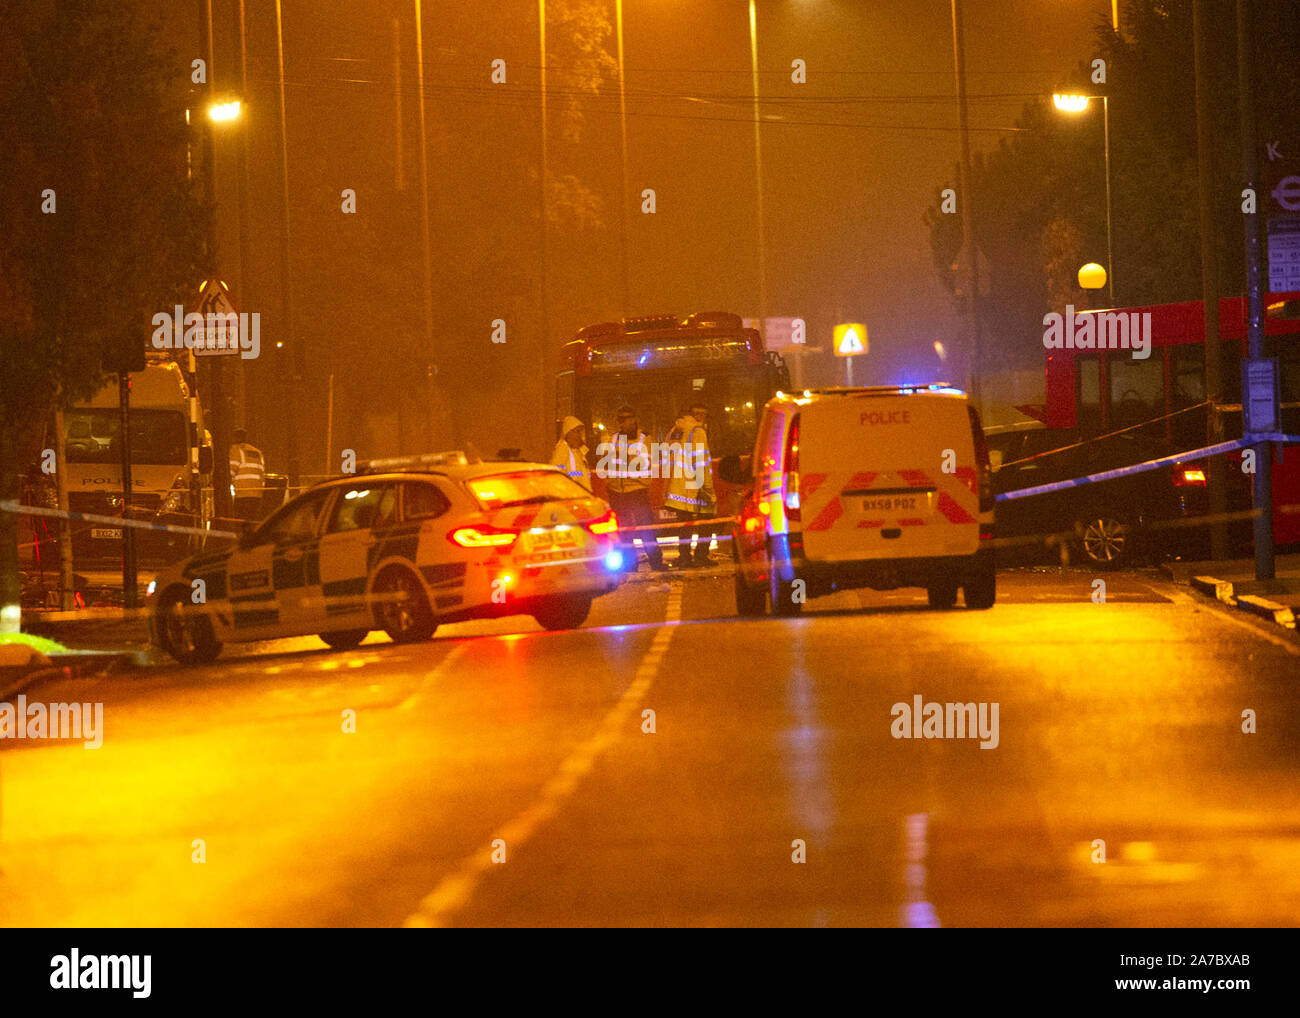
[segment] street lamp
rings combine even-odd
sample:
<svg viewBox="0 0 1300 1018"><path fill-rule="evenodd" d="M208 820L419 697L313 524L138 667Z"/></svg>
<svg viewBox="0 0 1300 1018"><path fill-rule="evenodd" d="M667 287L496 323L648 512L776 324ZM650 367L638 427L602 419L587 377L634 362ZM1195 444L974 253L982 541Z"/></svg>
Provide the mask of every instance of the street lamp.
<svg viewBox="0 0 1300 1018"><path fill-rule="evenodd" d="M234 99L209 105L208 116L213 122L222 122L236 120L241 116L241 103L239 99Z"/></svg>
<svg viewBox="0 0 1300 1018"><path fill-rule="evenodd" d="M1103 104L1103 116L1106 218L1108 295L1111 306L1115 305L1113 282L1114 276L1112 230L1112 212L1108 97L1104 95L1096 96L1057 93L1053 95L1053 103L1058 110L1065 113L1076 114L1086 111L1091 100L1099 98Z"/></svg>

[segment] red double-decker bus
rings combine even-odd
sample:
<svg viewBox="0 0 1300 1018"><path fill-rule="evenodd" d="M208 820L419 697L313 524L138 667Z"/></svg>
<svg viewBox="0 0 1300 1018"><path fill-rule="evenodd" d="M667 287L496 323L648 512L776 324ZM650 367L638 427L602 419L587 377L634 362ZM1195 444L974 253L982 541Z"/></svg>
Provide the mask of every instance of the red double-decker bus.
<svg viewBox="0 0 1300 1018"><path fill-rule="evenodd" d="M1046 358L1046 423L1049 428L1076 429L1083 438L1145 424L1141 431L1180 449L1193 449L1205 444L1208 409L1205 404L1205 330L1203 301L1111 309L1124 314L1150 315L1150 356L1136 359L1130 349L1051 349ZM1282 430L1289 434L1300 434L1300 292L1267 295L1264 354L1279 360ZM1242 436L1240 361L1247 351L1246 300L1236 297L1219 300L1219 327L1224 377L1223 413L1226 439ZM1273 465L1274 540L1278 544L1300 543L1300 514L1293 510L1300 502L1300 448L1275 446ZM1236 467L1228 473L1237 482L1230 486L1236 507L1249 504L1249 480ZM1096 316L1106 312L1092 311L1078 314Z"/></svg>
<svg viewBox="0 0 1300 1018"><path fill-rule="evenodd" d="M741 316L725 312L700 312L682 318L668 314L601 323L583 328L564 348L557 384L556 421L573 414L588 425L588 446L594 453L600 443L612 439L616 409L625 402L636 410L640 427L650 441L665 441L677 418L695 402L702 402L709 410L708 435L719 515L735 515L736 488L717 476L716 461L727 455L748 456L752 450L762 407L777 391L790 388L788 369L778 354L767 351L757 330L744 328ZM651 483L651 503L657 508L662 504L663 478ZM602 481L594 479L599 495Z"/></svg>

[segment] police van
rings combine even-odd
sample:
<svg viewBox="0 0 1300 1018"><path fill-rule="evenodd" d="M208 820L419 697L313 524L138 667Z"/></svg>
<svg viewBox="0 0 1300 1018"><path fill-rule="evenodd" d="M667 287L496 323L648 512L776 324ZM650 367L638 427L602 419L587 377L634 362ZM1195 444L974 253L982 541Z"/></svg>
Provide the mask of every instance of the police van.
<svg viewBox="0 0 1300 1018"><path fill-rule="evenodd" d="M748 473L732 461L721 468L751 483L734 528L736 601L740 615L798 614L805 599L842 589L924 587L932 608L954 607L960 588L967 608L988 610L996 601L993 549L994 505L988 455L977 412L962 391L946 385L818 389L778 395L765 405Z"/></svg>
<svg viewBox="0 0 1300 1018"><path fill-rule="evenodd" d="M215 659L223 644L314 634L336 650L357 646L371 630L382 629L397 643L427 640L441 623L527 613L548 629L576 628L584 622L594 597L617 589L623 564L615 516L608 506L553 466L533 463L466 463L463 456L434 455L368 463L360 474L320 483L299 495L241 537L234 548L201 553L164 570L148 588L152 640L179 661L190 663Z"/></svg>

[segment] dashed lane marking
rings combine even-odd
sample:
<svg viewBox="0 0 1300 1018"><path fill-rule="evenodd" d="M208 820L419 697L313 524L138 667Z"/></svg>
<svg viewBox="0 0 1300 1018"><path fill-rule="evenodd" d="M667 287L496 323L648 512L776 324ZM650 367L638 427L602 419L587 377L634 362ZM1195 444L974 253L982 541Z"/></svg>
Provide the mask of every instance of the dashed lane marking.
<svg viewBox="0 0 1300 1018"><path fill-rule="evenodd" d="M630 719L649 691L681 618L681 588L675 588L668 596L665 620L639 664L632 682L614 706L605 716L596 732L572 751L542 788L535 802L496 831L493 838L503 839L509 852L518 852L546 822L554 817L598 760L625 732ZM402 924L407 928L445 927L449 915L465 907L472 897L482 877L493 865L490 848L485 846L464 860L423 899L415 912Z"/></svg>
<svg viewBox="0 0 1300 1018"><path fill-rule="evenodd" d="M471 644L462 642L453 649L427 674L418 687L399 704L397 710L411 710L421 698L427 694L431 686L440 678L448 672L453 664L457 664Z"/></svg>

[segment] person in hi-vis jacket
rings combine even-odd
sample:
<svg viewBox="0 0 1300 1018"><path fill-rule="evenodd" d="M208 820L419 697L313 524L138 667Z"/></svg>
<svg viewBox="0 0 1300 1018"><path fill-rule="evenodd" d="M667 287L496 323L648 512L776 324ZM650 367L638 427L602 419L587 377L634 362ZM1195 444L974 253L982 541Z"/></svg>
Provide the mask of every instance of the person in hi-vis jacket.
<svg viewBox="0 0 1300 1018"><path fill-rule="evenodd" d="M587 490L592 491L591 473L587 460L588 450L586 446L585 427L578 418L570 415L564 418L561 427L561 436L556 445L550 463L564 470L567 475Z"/></svg>
<svg viewBox="0 0 1300 1018"><path fill-rule="evenodd" d="M234 442L229 449L230 476L233 490L235 515L240 519L255 520L260 518L260 509L265 483L265 464L262 452L246 441L247 434L244 428L236 428L233 433Z"/></svg>
<svg viewBox="0 0 1300 1018"><path fill-rule="evenodd" d="M701 403L694 403L686 416L678 419L668 438L672 447L672 467L664 502L665 507L673 512L679 522L685 523L715 516L717 507L712 475L711 460L706 428L707 408ZM709 545L714 537L712 530L702 534L683 527L678 529L678 568L709 565ZM690 551L691 538L698 538L693 556Z"/></svg>

